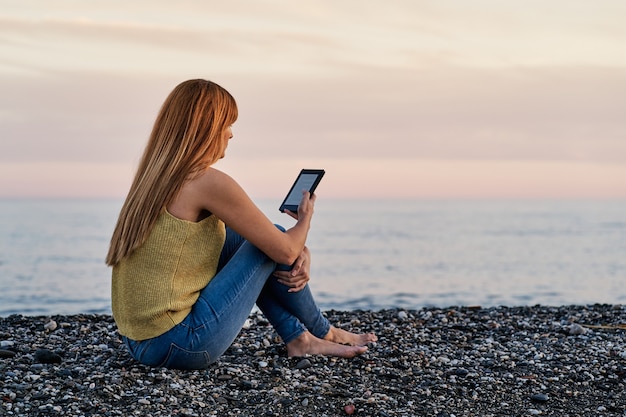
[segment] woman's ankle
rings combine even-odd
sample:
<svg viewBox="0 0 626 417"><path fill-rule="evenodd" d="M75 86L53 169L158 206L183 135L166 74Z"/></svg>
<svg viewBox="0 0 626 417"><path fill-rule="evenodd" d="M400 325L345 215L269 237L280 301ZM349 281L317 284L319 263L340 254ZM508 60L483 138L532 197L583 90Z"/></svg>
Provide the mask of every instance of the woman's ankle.
<svg viewBox="0 0 626 417"><path fill-rule="evenodd" d="M311 342L310 338L314 337L309 331L305 331L290 342L286 344L287 352L289 357L299 356L303 356L307 354L306 352L309 348Z"/></svg>

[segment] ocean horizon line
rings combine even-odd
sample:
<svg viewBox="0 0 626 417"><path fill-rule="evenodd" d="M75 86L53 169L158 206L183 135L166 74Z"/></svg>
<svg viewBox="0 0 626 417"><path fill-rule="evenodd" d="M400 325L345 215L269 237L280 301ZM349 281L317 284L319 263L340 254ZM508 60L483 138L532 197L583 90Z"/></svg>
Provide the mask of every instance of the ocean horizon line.
<svg viewBox="0 0 626 417"><path fill-rule="evenodd" d="M325 197L322 195L318 195L318 202L323 201L372 201L391 202L396 201L417 202L421 201L426 202L487 202L491 201L500 202L519 202L517 201L538 202L601 202L605 201L610 202L626 202L626 196L604 197L584 197L562 196L558 197L500 196L455 196L443 197L421 196L395 197L383 196L379 197L375 196L357 197ZM0 201L9 201L13 202L24 201L108 201L122 201L127 197L111 196L4 196L0 195ZM283 196L257 196L251 195L250 198L254 201L261 201L265 202L278 200L282 200Z"/></svg>

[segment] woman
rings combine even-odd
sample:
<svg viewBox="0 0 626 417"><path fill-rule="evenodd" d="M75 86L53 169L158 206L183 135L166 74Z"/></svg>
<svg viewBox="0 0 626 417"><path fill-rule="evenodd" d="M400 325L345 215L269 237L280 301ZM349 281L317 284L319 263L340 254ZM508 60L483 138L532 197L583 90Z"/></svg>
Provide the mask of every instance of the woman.
<svg viewBox="0 0 626 417"><path fill-rule="evenodd" d="M314 210L315 196L304 193L297 213L287 213L298 221L288 231L273 225L232 178L211 166L224 156L238 112L234 98L219 85L205 80L189 80L178 85L170 94L162 106L115 228L106 262L112 267L112 311L120 333L132 356L139 361L150 366L189 369L207 368L230 346L256 303L285 343L289 357L313 354L353 357L364 352L368 343L377 340L374 334L354 334L332 326L317 307L307 284L309 280L310 254L305 244Z"/></svg>

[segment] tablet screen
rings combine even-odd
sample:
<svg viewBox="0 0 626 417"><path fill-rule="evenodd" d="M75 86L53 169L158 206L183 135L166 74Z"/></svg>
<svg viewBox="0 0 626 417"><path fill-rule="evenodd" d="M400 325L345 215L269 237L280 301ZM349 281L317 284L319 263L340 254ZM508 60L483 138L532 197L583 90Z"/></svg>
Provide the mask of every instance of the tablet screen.
<svg viewBox="0 0 626 417"><path fill-rule="evenodd" d="M317 174L301 174L293 186L291 191L284 203L286 205L298 206L302 198L302 191L305 190L309 191L316 180L318 176Z"/></svg>

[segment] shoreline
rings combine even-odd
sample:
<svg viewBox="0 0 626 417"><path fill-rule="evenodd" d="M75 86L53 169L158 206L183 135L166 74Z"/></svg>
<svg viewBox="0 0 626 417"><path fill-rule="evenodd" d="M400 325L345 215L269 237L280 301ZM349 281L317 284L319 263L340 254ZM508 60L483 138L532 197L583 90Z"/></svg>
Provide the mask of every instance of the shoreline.
<svg viewBox="0 0 626 417"><path fill-rule="evenodd" d="M206 370L184 371L145 367L132 359L121 342L111 315L85 314L46 317L13 315L0 318L0 415L16 416L149 415L205 416L339 416L353 414L359 416L525 416L529 415L576 416L626 416L626 306L598 304L565 306L423 308L418 310L394 309L375 311L324 311L332 324L352 331L377 333L379 339L364 355L351 359L321 357L287 358L285 349L261 313L252 314L234 343L220 359Z"/></svg>

